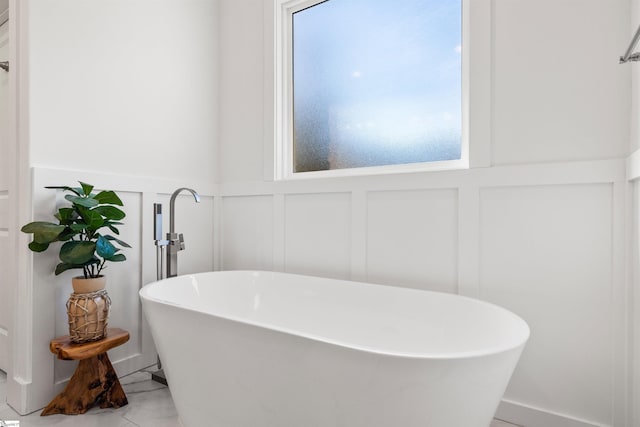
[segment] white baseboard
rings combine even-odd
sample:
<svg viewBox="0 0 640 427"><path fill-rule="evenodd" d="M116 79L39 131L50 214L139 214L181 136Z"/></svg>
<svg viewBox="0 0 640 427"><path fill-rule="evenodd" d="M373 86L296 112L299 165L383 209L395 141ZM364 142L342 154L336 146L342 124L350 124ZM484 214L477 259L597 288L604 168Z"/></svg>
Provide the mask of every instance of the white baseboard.
<svg viewBox="0 0 640 427"><path fill-rule="evenodd" d="M610 427L609 425L591 422L586 420L579 419L565 414L556 413L538 408L507 400L503 400L500 405L496 413L495 417L499 419L525 427Z"/></svg>

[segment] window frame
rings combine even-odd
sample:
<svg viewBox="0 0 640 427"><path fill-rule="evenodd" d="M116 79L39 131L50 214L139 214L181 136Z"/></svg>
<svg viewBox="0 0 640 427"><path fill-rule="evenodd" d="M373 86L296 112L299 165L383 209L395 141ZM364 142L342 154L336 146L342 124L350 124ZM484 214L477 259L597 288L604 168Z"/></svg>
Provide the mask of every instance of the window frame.
<svg viewBox="0 0 640 427"><path fill-rule="evenodd" d="M478 148L472 151L470 145L470 88L471 40L470 36L471 0L462 0L462 37L461 126L461 158L454 160L424 162L302 172L294 172L293 161L293 57L293 14L301 10L323 3L329 0L273 0L274 10L274 102L273 180L292 180L316 178L357 176L467 169L473 166L488 166L488 138L478 137ZM475 15L490 10L489 0L477 0ZM472 162L471 158L476 152L479 161ZM489 25L478 25L478 30L483 26L490 29ZM490 117L488 111L483 119Z"/></svg>

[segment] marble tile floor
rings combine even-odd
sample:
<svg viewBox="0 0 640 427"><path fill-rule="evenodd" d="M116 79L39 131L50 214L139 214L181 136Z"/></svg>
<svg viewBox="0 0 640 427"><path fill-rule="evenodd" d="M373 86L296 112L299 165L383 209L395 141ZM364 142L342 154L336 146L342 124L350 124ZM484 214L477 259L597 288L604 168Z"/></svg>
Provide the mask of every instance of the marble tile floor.
<svg viewBox="0 0 640 427"><path fill-rule="evenodd" d="M86 414L73 416L55 415L40 417L38 412L25 416L20 416L6 404L6 374L0 370L0 421L19 421L19 427L39 427L46 426L71 427L181 427L169 390L164 386L151 380L151 372L155 372L155 366L121 378L120 380L130 404L118 409L108 409L92 408ZM494 420L490 427L517 427L511 424L498 420Z"/></svg>

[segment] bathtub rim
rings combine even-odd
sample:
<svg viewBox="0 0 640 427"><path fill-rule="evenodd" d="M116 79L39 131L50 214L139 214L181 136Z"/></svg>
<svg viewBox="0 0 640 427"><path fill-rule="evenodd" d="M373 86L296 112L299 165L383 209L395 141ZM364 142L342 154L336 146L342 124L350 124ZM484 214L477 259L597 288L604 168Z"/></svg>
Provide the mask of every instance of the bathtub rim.
<svg viewBox="0 0 640 427"><path fill-rule="evenodd" d="M467 296L456 294L396 286L318 276L260 270L220 270L181 275L151 282L143 286L139 291L140 298L149 302L164 305L183 310L190 311L224 320L265 329L335 346L351 350L375 354L382 356L412 359L437 360L464 359L480 358L523 349L531 335L530 327L520 316L505 308L493 303ZM522 333L522 337L514 338L515 344L511 342L501 345L474 350L454 352L422 353L415 352L411 353L398 351L386 351L379 349L336 340L290 328L252 321L244 318L219 314L149 295L153 285L170 281L175 282L196 276L212 275L217 273L232 273L278 275L294 276L303 278L308 277L352 283L351 284L399 289L403 292L409 292L439 294L464 299L473 303L487 306L504 313L517 324Z"/></svg>

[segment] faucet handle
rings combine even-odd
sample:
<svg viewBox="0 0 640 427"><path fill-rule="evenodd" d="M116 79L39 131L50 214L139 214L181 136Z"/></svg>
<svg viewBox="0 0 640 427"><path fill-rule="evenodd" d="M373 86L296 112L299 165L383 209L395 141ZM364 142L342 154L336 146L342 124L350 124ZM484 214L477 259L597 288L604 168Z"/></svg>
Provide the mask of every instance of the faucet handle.
<svg viewBox="0 0 640 427"><path fill-rule="evenodd" d="M180 233L178 237L179 243L179 250L183 250L185 249L184 238L183 233Z"/></svg>

